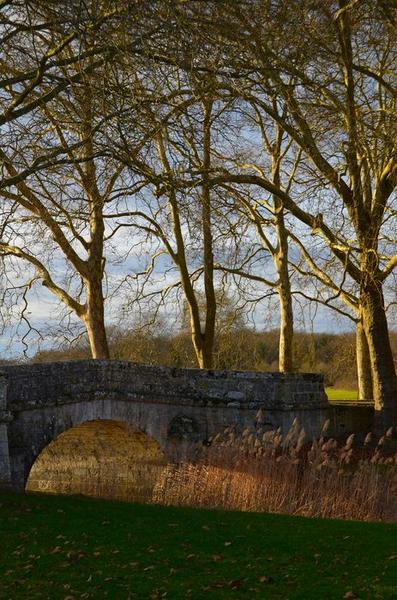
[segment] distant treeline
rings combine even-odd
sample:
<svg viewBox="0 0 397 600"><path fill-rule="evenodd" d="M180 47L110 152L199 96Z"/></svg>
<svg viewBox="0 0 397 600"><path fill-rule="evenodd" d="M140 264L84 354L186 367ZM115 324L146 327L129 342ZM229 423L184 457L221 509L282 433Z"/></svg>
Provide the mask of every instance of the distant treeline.
<svg viewBox="0 0 397 600"><path fill-rule="evenodd" d="M294 344L294 362L298 371L312 371L324 373L326 385L348 388L357 388L355 333L349 332L335 334L327 333L314 333L296 332ZM122 360L179 367L197 367L196 359L189 332L184 332L173 335L157 335L153 333L124 333L114 330L110 336L111 358ZM279 333L277 329L266 332L256 332L244 326L218 336L215 347L214 362L214 369L278 371L278 345ZM42 362L91 358L89 343L78 347L61 350L42 350L33 358L33 362ZM394 356L397 357L397 332L391 332L391 339Z"/></svg>

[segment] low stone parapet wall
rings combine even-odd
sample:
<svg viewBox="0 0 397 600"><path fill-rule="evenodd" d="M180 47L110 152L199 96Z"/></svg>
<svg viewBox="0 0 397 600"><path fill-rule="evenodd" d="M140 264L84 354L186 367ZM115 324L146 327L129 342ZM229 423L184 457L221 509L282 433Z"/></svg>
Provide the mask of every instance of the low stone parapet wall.
<svg viewBox="0 0 397 600"><path fill-rule="evenodd" d="M175 403L184 405L228 407L253 409L257 408L289 410L296 408L308 408L329 406L324 390L323 378L320 374L244 372L170 368L117 361L99 361L87 360L55 363L9 366L4 368L9 380L8 387L8 406L10 410L23 410L65 403L84 401L93 395L105 397L107 392L119 395L136 402Z"/></svg>

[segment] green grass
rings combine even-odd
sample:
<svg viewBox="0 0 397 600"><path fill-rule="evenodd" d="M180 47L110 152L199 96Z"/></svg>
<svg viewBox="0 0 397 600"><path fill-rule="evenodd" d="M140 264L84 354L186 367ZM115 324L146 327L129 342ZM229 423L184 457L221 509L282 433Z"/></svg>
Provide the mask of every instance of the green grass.
<svg viewBox="0 0 397 600"><path fill-rule="evenodd" d="M357 390L338 389L331 387L326 387L325 390L329 400L332 401L354 401L358 400L358 394Z"/></svg>
<svg viewBox="0 0 397 600"><path fill-rule="evenodd" d="M9 600L41 598L70 600L80 598L141 599L162 598L173 599L231 599L235 598L329 600L345 598L373 599L397 599L397 525L320 520L269 514L239 513L125 504L77 497L3 494L0 499L0 598Z"/></svg>

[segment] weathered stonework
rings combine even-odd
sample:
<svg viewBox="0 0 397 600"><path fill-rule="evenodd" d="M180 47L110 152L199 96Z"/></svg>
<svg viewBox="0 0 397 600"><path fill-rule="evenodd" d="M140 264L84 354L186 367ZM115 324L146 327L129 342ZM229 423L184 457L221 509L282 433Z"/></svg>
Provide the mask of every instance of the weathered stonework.
<svg viewBox="0 0 397 600"><path fill-rule="evenodd" d="M7 409L7 394L6 396L7 388L7 380L6 376L0 374L0 486L7 487L11 484L11 477L9 453L9 449L7 425L12 419L11 413Z"/></svg>
<svg viewBox="0 0 397 600"><path fill-rule="evenodd" d="M325 395L322 376L317 374L294 374L218 371L167 368L117 361L88 361L9 366L3 368L3 374L0 378L0 484L10 482L15 489L23 489L33 463L42 450L62 432L88 421L108 419L127 423L144 432L158 442L163 451L170 455L180 446L205 440L233 424L242 428L254 426L260 409L261 426L271 429L279 427L286 433L295 417L304 427L309 438L318 434L325 420L329 417L337 432L339 420L336 408L329 404ZM351 418L345 415L344 420L350 424Z"/></svg>

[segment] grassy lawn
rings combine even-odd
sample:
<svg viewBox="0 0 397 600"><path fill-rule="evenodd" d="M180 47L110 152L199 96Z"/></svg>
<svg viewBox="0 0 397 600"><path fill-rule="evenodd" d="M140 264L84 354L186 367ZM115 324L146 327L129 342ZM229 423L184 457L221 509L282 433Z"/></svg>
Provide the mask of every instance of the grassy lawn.
<svg viewBox="0 0 397 600"><path fill-rule="evenodd" d="M236 598L324 600L355 598L372 600L397 598L397 525L319 520L277 515L240 513L135 505L73 497L68 498L33 495L20 496L2 493L0 497L0 598L9 600L40 598L71 600L80 598L143 599L157 598L180 599L231 599Z"/></svg>
<svg viewBox="0 0 397 600"><path fill-rule="evenodd" d="M353 390L339 389L331 387L327 387L325 390L329 400L332 401L356 401L358 398L358 394L357 390Z"/></svg>

